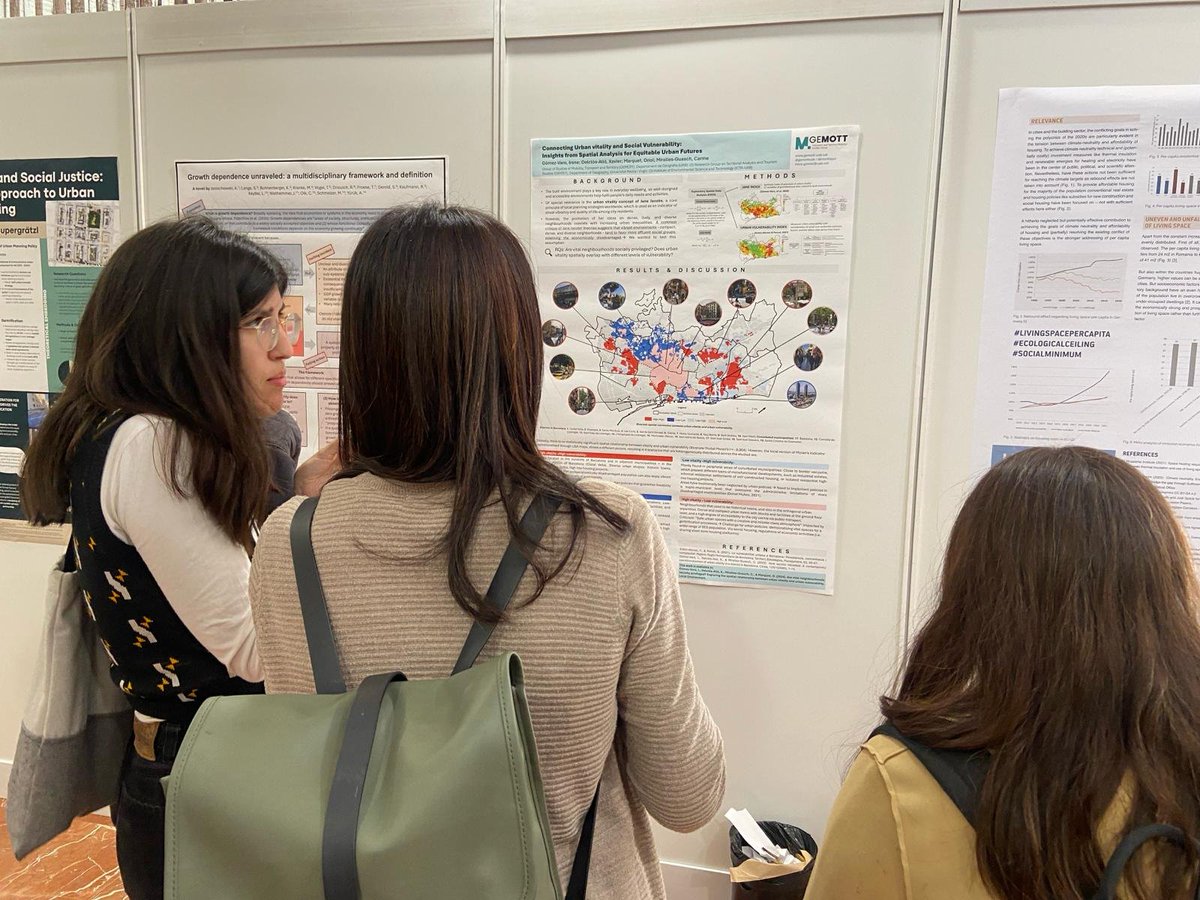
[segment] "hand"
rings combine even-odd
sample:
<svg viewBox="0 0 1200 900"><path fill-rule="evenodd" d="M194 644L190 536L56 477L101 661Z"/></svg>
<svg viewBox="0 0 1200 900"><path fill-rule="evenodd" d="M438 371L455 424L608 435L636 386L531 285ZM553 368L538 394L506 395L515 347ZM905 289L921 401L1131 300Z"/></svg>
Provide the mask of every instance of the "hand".
<svg viewBox="0 0 1200 900"><path fill-rule="evenodd" d="M343 466L340 456L338 442L336 440L328 443L296 469L294 487L297 495L318 496L324 486Z"/></svg>

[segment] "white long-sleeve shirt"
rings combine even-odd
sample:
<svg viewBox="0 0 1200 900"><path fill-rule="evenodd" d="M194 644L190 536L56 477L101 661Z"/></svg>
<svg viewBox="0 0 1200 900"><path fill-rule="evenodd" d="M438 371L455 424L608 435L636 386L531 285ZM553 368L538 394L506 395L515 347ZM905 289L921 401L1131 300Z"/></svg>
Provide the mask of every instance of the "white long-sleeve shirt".
<svg viewBox="0 0 1200 900"><path fill-rule="evenodd" d="M264 680L248 597L250 561L244 549L224 533L195 496L181 497L173 491L166 475L163 450L170 438L172 422L158 417L137 414L118 426L105 462L100 489L101 510L110 529L122 541L133 546L141 556L177 616L198 641L235 676L253 682ZM186 471L187 458L179 460Z"/></svg>

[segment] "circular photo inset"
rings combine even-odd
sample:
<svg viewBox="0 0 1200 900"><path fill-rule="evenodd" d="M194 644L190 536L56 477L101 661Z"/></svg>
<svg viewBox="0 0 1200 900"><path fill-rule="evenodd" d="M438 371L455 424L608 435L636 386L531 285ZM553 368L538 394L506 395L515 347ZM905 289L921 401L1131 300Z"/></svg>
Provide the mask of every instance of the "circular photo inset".
<svg viewBox="0 0 1200 900"><path fill-rule="evenodd" d="M816 400L816 389L809 381L799 380L790 385L787 390L787 400L794 407L800 409L809 408Z"/></svg>
<svg viewBox="0 0 1200 900"><path fill-rule="evenodd" d="M753 282L744 278L736 280L729 285L727 296L731 304L737 308L745 308L750 306L754 301L757 295L757 291Z"/></svg>
<svg viewBox="0 0 1200 900"><path fill-rule="evenodd" d="M575 370L575 363L571 356L564 354L557 354L550 360L549 367L551 375L556 379L561 380L565 380L571 377Z"/></svg>
<svg viewBox="0 0 1200 900"><path fill-rule="evenodd" d="M811 285L806 281L798 279L787 282L781 292L781 299L789 308L798 309L804 307L812 300L813 292Z"/></svg>
<svg viewBox="0 0 1200 900"><path fill-rule="evenodd" d="M59 381L65 385L71 372L73 367L72 360L64 360L58 368L57 373Z"/></svg>
<svg viewBox="0 0 1200 900"><path fill-rule="evenodd" d="M837 316L833 309L826 307L818 307L810 312L807 320L809 328L818 335L827 335L835 329L837 324Z"/></svg>
<svg viewBox="0 0 1200 900"><path fill-rule="evenodd" d="M823 352L817 345L810 343L806 343L799 346L794 355L794 360L796 367L802 371L812 371L818 368L821 364L823 360Z"/></svg>
<svg viewBox="0 0 1200 900"><path fill-rule="evenodd" d="M552 295L554 304L559 308L564 310L572 308L576 305L579 295L578 289L573 283L567 282L561 282L554 287Z"/></svg>
<svg viewBox="0 0 1200 900"><path fill-rule="evenodd" d="M626 298L626 292L624 287L620 284L616 282L608 282L601 287L598 293L599 303L607 310L615 310L622 306Z"/></svg>
<svg viewBox="0 0 1200 900"><path fill-rule="evenodd" d="M543 323L542 330L542 339L545 344L552 347L561 345L564 341L566 337L566 329L564 324L558 320L548 320Z"/></svg>
<svg viewBox="0 0 1200 900"><path fill-rule="evenodd" d="M674 278L665 283L663 289L663 296L666 302L675 305L682 303L687 299L689 291L687 283L683 280L678 278Z"/></svg>
<svg viewBox="0 0 1200 900"><path fill-rule="evenodd" d="M591 412L595 406L595 395L589 388L583 387L577 387L571 391L568 397L568 404L571 410L579 415L585 415Z"/></svg>
<svg viewBox="0 0 1200 900"><path fill-rule="evenodd" d="M718 302L714 300L705 302L697 305L695 309L695 318L702 326L709 326L717 324L720 321L722 313L721 308Z"/></svg>

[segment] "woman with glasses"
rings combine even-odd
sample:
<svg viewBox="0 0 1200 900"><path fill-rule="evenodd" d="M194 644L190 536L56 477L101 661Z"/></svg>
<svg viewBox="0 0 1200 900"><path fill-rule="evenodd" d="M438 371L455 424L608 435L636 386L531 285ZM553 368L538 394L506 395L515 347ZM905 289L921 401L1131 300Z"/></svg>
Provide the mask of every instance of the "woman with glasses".
<svg viewBox="0 0 1200 900"><path fill-rule="evenodd" d="M119 247L99 277L80 322L74 366L66 386L32 443L23 472L22 498L26 514L36 526L71 521L73 551L87 605L112 662L111 675L129 699L136 715L114 815L119 866L131 900L163 896L164 793L159 780L168 773L192 716L207 696L260 692L263 675L247 593L251 550L273 478L262 422L282 408L285 368L298 323L284 314L285 271L268 251L201 218L146 227Z"/></svg>

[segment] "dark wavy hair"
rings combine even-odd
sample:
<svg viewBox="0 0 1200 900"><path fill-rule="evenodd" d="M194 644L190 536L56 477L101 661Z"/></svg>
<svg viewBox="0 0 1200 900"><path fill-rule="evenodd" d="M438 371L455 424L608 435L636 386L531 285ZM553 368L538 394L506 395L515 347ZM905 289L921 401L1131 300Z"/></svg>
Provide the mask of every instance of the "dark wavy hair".
<svg viewBox="0 0 1200 900"><path fill-rule="evenodd" d="M1009 900L1083 900L1098 886L1106 859L1096 829L1123 784L1132 788L1129 828L1157 821L1200 836L1200 597L1188 539L1161 493L1132 466L1104 452L1080 447L1031 449L1015 454L993 467L970 493L952 529L945 557L938 605L914 642L896 697L882 699L882 711L902 731L934 747L992 750L992 762L978 801L976 854L979 870L992 891ZM1192 857L1165 848L1135 857L1124 881L1130 896L1146 900L1183 896L1196 870Z"/></svg>
<svg viewBox="0 0 1200 900"><path fill-rule="evenodd" d="M540 319L532 268L520 241L505 225L487 214L465 208L422 205L392 209L373 224L360 241L349 264L342 303L340 377L340 446L347 473L368 472L400 482L453 482L455 495L450 521L441 544L448 557L448 584L457 603L477 620L494 621L502 618L485 600L467 572L467 552L481 509L497 494L505 509L510 533L528 558L537 577L536 599L547 582L562 571L583 531L585 510L623 533L629 523L617 512L580 487L541 455L535 440L543 371ZM537 494L558 498L572 517L572 539L561 557L549 567L533 556L534 546L517 532L522 502Z"/></svg>
<svg viewBox="0 0 1200 900"><path fill-rule="evenodd" d="M98 278L80 321L73 368L60 398L53 404L31 445L22 473L21 491L23 510L35 526L65 522L69 506L69 468L76 449L106 415L116 411L165 417L176 425L164 450L164 469L178 495L195 495L225 534L250 550L252 524L262 512L271 478L260 422L248 395L240 369L240 320L274 289L286 290L287 276L278 260L262 247L203 218L191 217L152 225L133 235L116 250Z"/></svg>

